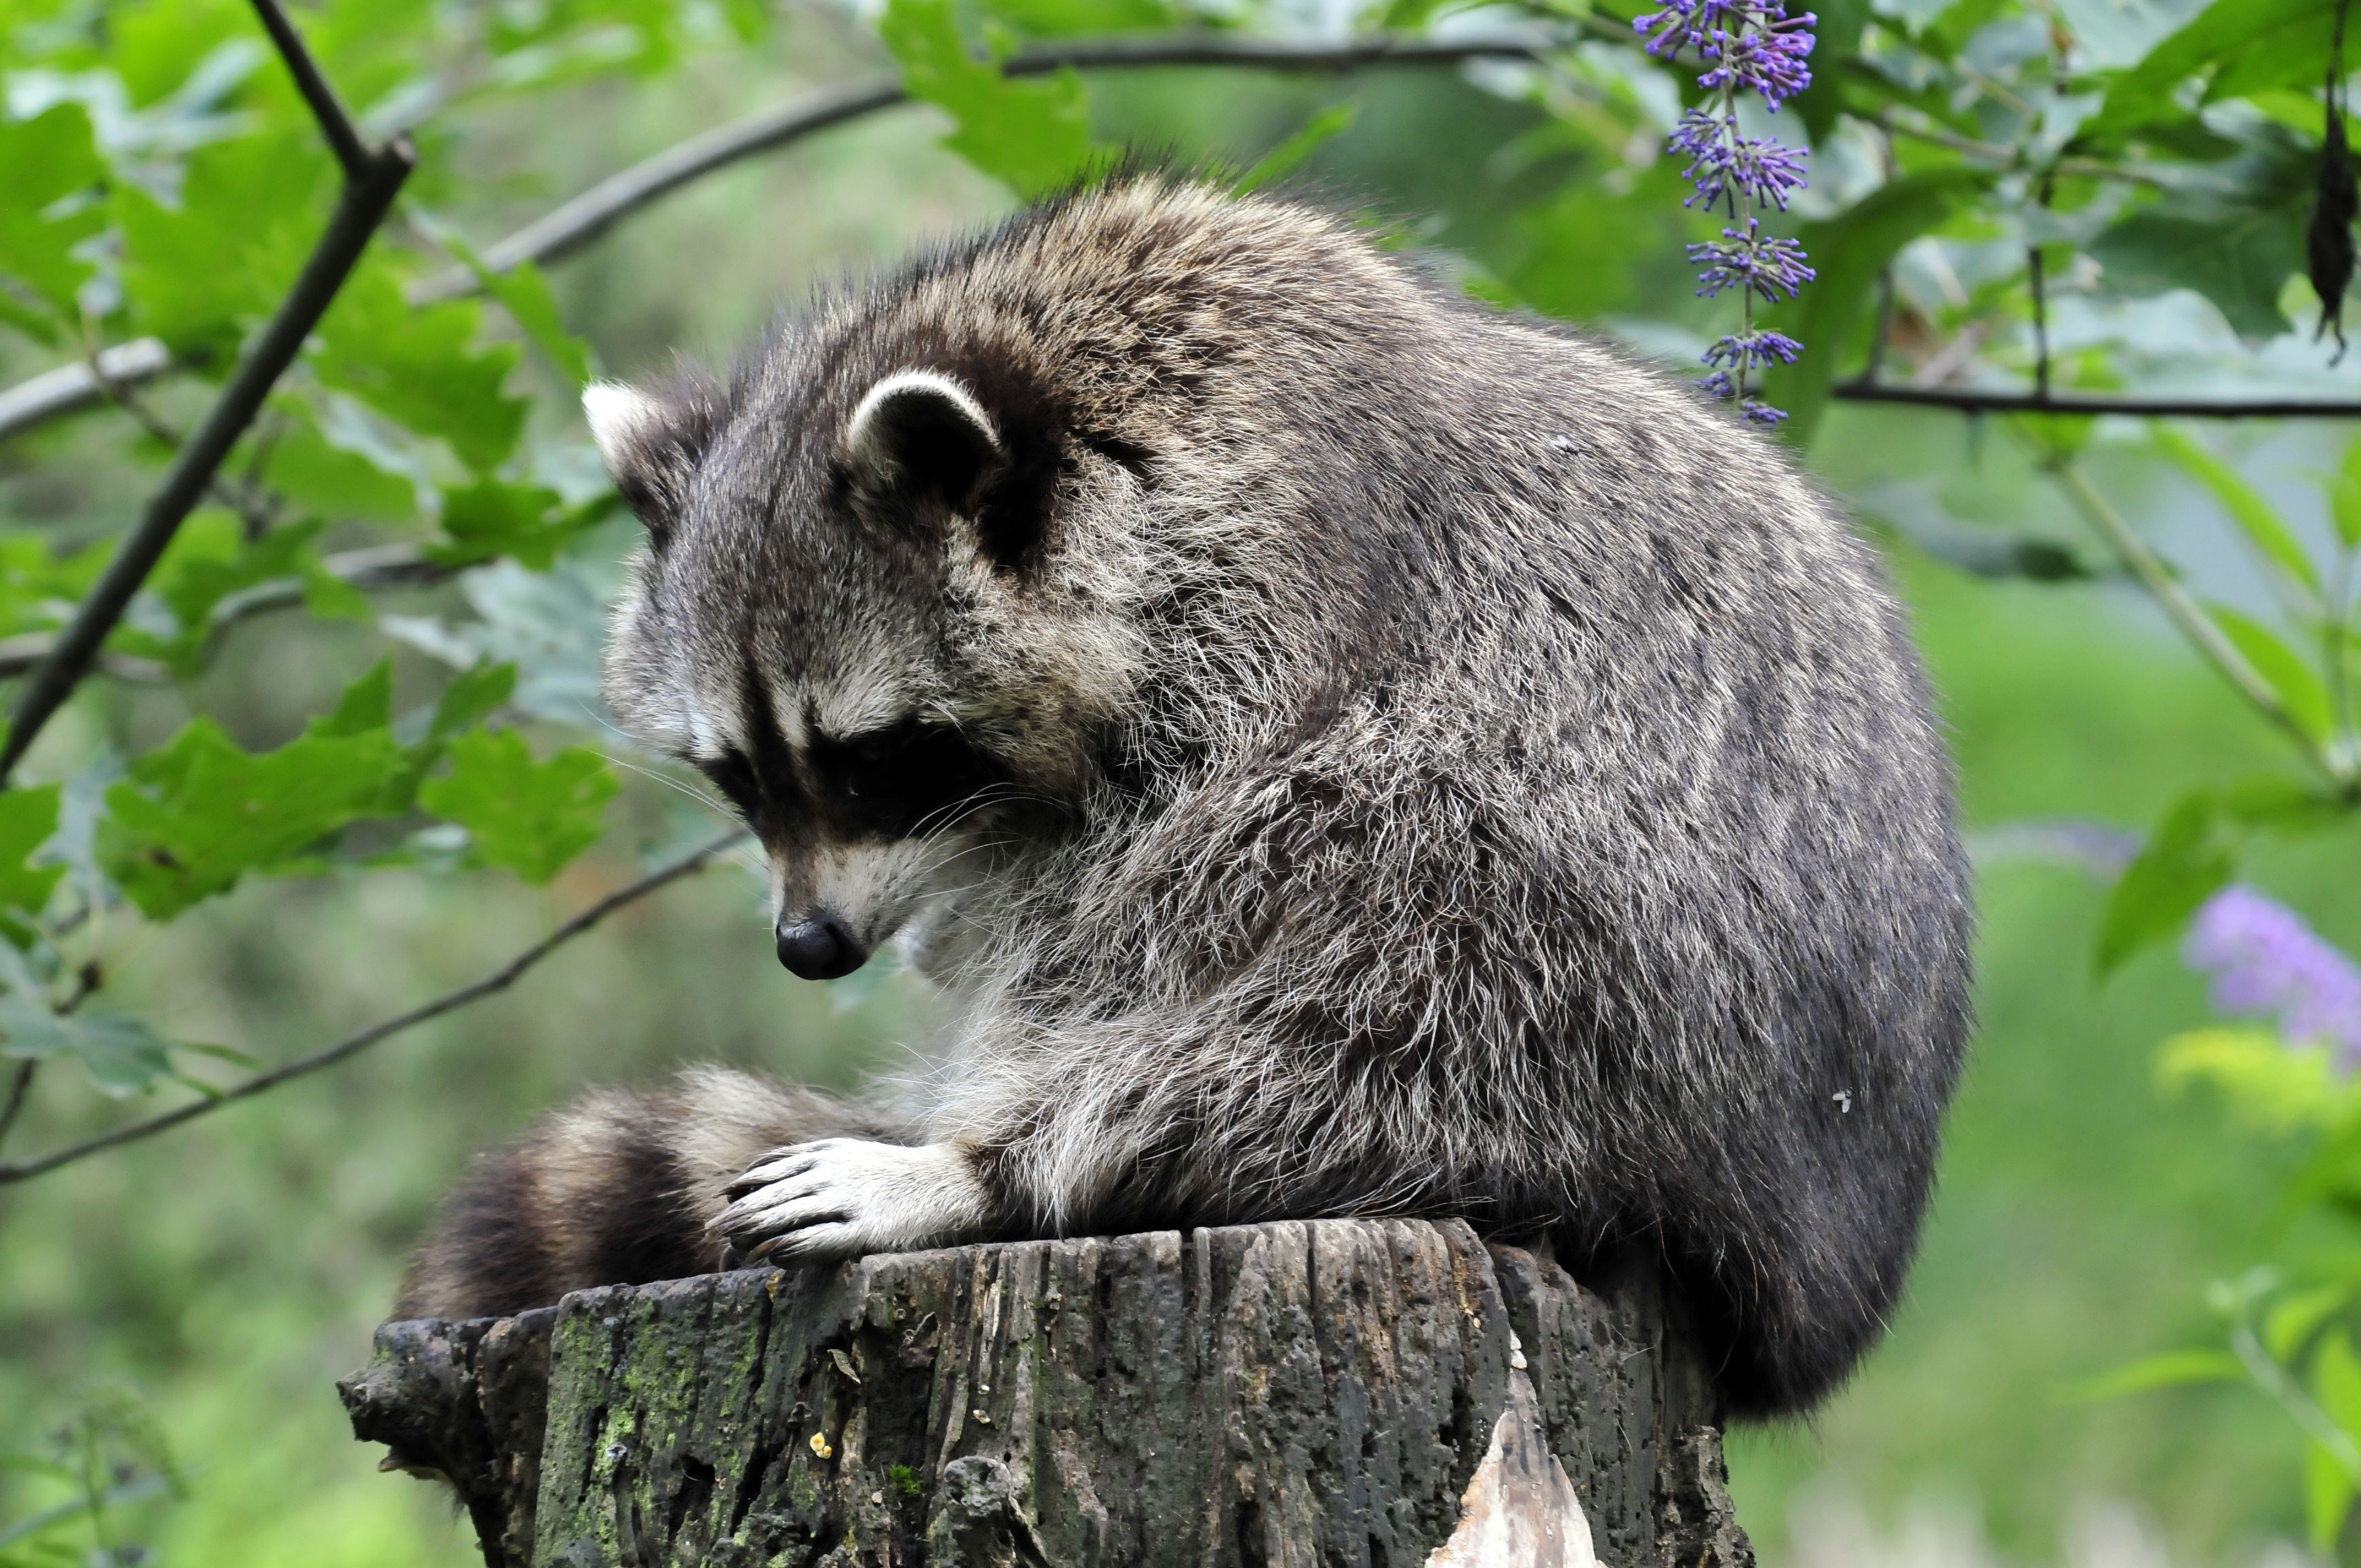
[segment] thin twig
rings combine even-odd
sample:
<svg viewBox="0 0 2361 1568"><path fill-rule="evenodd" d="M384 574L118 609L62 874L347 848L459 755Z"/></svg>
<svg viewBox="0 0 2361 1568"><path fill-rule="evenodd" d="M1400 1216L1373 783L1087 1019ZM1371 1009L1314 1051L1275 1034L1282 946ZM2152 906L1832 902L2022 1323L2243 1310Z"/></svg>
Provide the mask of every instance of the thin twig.
<svg viewBox="0 0 2361 1568"><path fill-rule="evenodd" d="M752 156L910 101L910 94L898 77L882 77L847 88L813 94L710 130L627 168L480 253L487 269L495 272L560 258L595 238L609 225L696 179ZM1012 56L1001 68L1008 78L1039 76L1064 69L1093 70L1198 66L1336 73L1386 64L1454 64L1482 58L1532 59L1566 48L1564 38L1524 35L1440 40L1375 38L1338 43L1305 43L1210 34L1185 38L1120 38L1032 48ZM414 302L441 301L478 291L480 283L473 272L459 268L425 280L411 292ZM1614 25L1599 17L1597 29L1625 37Z"/></svg>
<svg viewBox="0 0 2361 1568"><path fill-rule="evenodd" d="M0 1141L4 1141L24 1110L39 1064L37 1058L27 1058L18 1064L12 1077L5 1104L0 1106Z"/></svg>
<svg viewBox="0 0 2361 1568"><path fill-rule="evenodd" d="M85 360L103 395L130 416L152 439L175 453L185 444L185 436L154 411L133 386L108 377L97 354ZM268 531L270 516L236 490L216 473L206 484L206 491L217 503L238 514L251 538Z"/></svg>
<svg viewBox="0 0 2361 1568"><path fill-rule="evenodd" d="M364 143L335 93L317 68L301 37L275 0L251 0L254 6L349 182L366 183L382 155Z"/></svg>
<svg viewBox="0 0 2361 1568"><path fill-rule="evenodd" d="M48 722L89 671L103 644L228 455L348 277L415 163L414 152L400 137L377 148L361 148L335 100L273 0L254 1L347 172L335 214L291 291L237 367L204 420L176 457L161 487L21 696L0 755L2 785ZM351 142L357 156L336 140L340 135Z"/></svg>
<svg viewBox="0 0 2361 1568"><path fill-rule="evenodd" d="M2277 693L2072 461L2050 463L2050 470L2073 502L2190 642L2268 720L2289 735L2312 764L2339 790L2350 792L2356 784L2348 770L2290 712Z"/></svg>
<svg viewBox="0 0 2361 1568"><path fill-rule="evenodd" d="M560 258L588 243L615 223L686 184L745 159L909 101L899 80L883 77L848 88L816 93L707 131L623 170L511 235L484 247L480 257L492 272ZM1565 39L1517 37L1444 41L1378 38L1338 44L1304 44L1212 36L1177 39L1115 39L1027 50L1004 67L1013 76L1040 75L1069 66L1080 69L1216 66L1296 71L1340 71L1383 64L1450 64L1480 58L1537 58L1565 46ZM68 365L0 391L0 440L104 401L103 393L85 367ZM126 385L155 378L172 367L169 353L157 339L140 339L105 351L108 373ZM456 269L415 283L407 294L412 303L430 303L478 292L481 284L470 270ZM1599 37L1625 38L1625 30L1605 17L1586 17L1578 26Z"/></svg>
<svg viewBox="0 0 2361 1568"><path fill-rule="evenodd" d="M433 585L456 576L457 569L431 561L414 545L392 544L336 553L321 559L324 573L362 591ZM209 630L215 634L254 615L302 603L307 586L301 577L275 578L224 597L212 611ZM20 676L39 666L54 651L58 638L47 632L30 632L0 638L0 679ZM102 648L93 668L120 679L148 684L170 682L174 676L168 664Z"/></svg>
<svg viewBox="0 0 2361 1568"><path fill-rule="evenodd" d="M110 379L120 385L137 385L158 378L175 367L170 348L159 339L146 336L100 350L96 375L89 364L78 361L38 374L0 391L0 440L106 401L104 383Z"/></svg>
<svg viewBox="0 0 2361 1568"><path fill-rule="evenodd" d="M1902 386L1853 380L1833 386L1830 395L1838 400L1906 404L1972 413L2037 413L2224 419L2268 418L2361 418L2361 400L2287 399L2247 400L2128 396L2122 397L1988 390L1962 388Z"/></svg>
<svg viewBox="0 0 2361 1568"><path fill-rule="evenodd" d="M253 1076L220 1091L217 1094L21 1163L0 1164L0 1186L26 1180L108 1149L148 1137L291 1080L329 1068L392 1036L504 990L558 948L598 925L616 911L679 879L701 870L744 838L743 831L734 831L597 901L489 975L411 1010L361 1030L322 1049Z"/></svg>
<svg viewBox="0 0 2361 1568"><path fill-rule="evenodd" d="M2036 245L2027 248L2028 280L2031 298L2036 350L2035 367L2035 397L2045 402L2051 399L2051 369L2048 319L2045 262L2040 247Z"/></svg>
<svg viewBox="0 0 2361 1568"><path fill-rule="evenodd" d="M908 101L898 81L882 80L809 96L706 132L625 169L480 252L491 271L558 259L587 244L617 222L687 183L745 159ZM1370 65L1457 62L1475 58L1534 58L1563 47L1563 41L1506 38L1443 42L1378 40L1312 46L1213 36L1186 40L1104 41L1027 51L1007 63L1010 75L1041 74L1069 65L1078 69L1199 65L1287 71L1345 71ZM2107 399L2034 399L2023 394L1892 387L1855 382L1833 389L1839 400L1908 403L1967 412L2078 412L2213 418L2361 418L2361 400ZM0 392L0 440L104 400L86 367L75 364L44 373ZM128 385L170 369L170 356L157 340L139 339L104 351L109 373ZM1899 121L1889 127L1895 133L1935 142L2002 169L2022 161L2012 148ZM455 269L418 282L409 292L412 303L433 302L475 292L480 286L472 271ZM2059 159L2054 172L2156 182L2155 175L2092 159ZM1589 17L1583 24L1599 36L1624 37L1622 29L1605 17Z"/></svg>

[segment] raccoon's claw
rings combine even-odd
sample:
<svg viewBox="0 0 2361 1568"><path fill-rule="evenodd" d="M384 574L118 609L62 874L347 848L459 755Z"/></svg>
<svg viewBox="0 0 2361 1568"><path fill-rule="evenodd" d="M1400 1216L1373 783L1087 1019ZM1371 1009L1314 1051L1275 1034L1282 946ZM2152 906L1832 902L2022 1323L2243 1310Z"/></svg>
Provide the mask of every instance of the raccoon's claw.
<svg viewBox="0 0 2361 1568"><path fill-rule="evenodd" d="M773 1151L727 1190L733 1201L709 1223L708 1229L750 1264L772 1260L837 1258L935 1245L980 1228L985 1213L983 1190L964 1150L949 1143L910 1146L835 1137Z"/></svg>

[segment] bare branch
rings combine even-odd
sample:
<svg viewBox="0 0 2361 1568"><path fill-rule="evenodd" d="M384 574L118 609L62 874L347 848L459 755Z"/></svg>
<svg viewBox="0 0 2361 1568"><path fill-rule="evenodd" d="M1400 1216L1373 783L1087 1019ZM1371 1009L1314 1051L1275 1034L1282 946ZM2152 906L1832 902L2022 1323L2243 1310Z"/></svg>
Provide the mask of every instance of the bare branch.
<svg viewBox="0 0 2361 1568"><path fill-rule="evenodd" d="M416 545L396 544L336 553L322 559L321 565L330 575L363 591L434 584L454 576L456 570L427 560ZM214 609L211 625L216 632L254 615L300 603L305 591L302 580L291 577L269 581L225 597ZM24 675L38 666L53 652L59 639L50 633L32 632L0 639L0 680ZM174 677L166 664L102 648L93 667L115 678L142 683L168 683Z"/></svg>
<svg viewBox="0 0 2361 1568"><path fill-rule="evenodd" d="M13 1075L5 1103L0 1103L0 1141L4 1141L27 1104L39 1062L29 1058L19 1062Z"/></svg>
<svg viewBox="0 0 2361 1568"><path fill-rule="evenodd" d="M483 261L494 272L561 258L599 236L612 225L712 171L909 101L897 79L881 79L808 96L709 130L625 169L481 251ZM1004 68L1012 77L1045 74L1065 67L1085 70L1197 66L1334 73L1387 64L1450 64L1480 58L1540 58L1566 45L1565 38L1523 35L1451 40L1364 39L1340 44L1306 44L1214 35L1178 38L1148 37L1039 47L1016 55ZM2203 418L2361 418L2361 400L2155 399L2051 397L1965 389L1891 387L1860 381L1833 389L1839 400L1911 404L1969 412L2116 413ZM0 440L104 400L85 366L60 367L0 392ZM163 345L143 338L104 351L101 364L116 381L134 385L170 367ZM474 273L456 268L412 285L412 303L429 303L474 293L479 286ZM1994 164L2014 164L2010 148L1953 137L1944 144ZM2147 173L2069 159L2057 172L2152 181ZM1596 36L1623 40L1627 31L1607 17L1585 17L1579 25ZM1896 126L1903 134L1931 136L1924 127Z"/></svg>
<svg viewBox="0 0 2361 1568"><path fill-rule="evenodd" d="M2031 392L2019 393L1961 388L1898 386L1856 381L1835 385L1830 395L1838 400L1924 406L1970 413L2032 413L2227 419L2263 418L2361 418L2361 400L2288 399L2255 400L2098 396Z"/></svg>
<svg viewBox="0 0 2361 1568"><path fill-rule="evenodd" d="M57 636L41 631L0 638L0 679L17 677L31 673L55 653ZM169 667L156 661L102 649L91 666L113 677L139 684L169 684L173 676Z"/></svg>
<svg viewBox="0 0 2361 1568"><path fill-rule="evenodd" d="M107 401L106 382L126 387L141 385L173 367L171 353L162 341L149 336L103 348L97 356L97 374L88 363L77 361L37 375L0 391L0 441L50 421Z"/></svg>
<svg viewBox="0 0 2361 1568"><path fill-rule="evenodd" d="M108 1149L138 1141L296 1079L335 1066L382 1040L510 987L550 954L589 930L620 909L675 881L703 869L746 837L742 831L734 831L600 899L489 974L423 1004L361 1030L322 1049L257 1074L221 1091L218 1094L21 1163L0 1163L0 1186L26 1180Z"/></svg>
<svg viewBox="0 0 2361 1568"><path fill-rule="evenodd" d="M377 149L361 146L301 42L271 0L256 0L257 7L347 171L336 210L292 289L239 365L206 417L168 470L163 485L42 663L34 672L13 716L0 759L0 785L91 667L103 644L241 435L258 413L267 396L336 295L389 210L416 160L407 142L398 137Z"/></svg>
<svg viewBox="0 0 2361 1568"><path fill-rule="evenodd" d="M910 101L899 78L883 77L848 88L813 94L706 132L614 174L524 228L484 248L481 259L494 272L559 258L594 239L616 221L705 175L747 158ZM1010 77L1038 76L1067 68L1089 70L1203 66L1304 72L1339 72L1388 64L1455 64L1479 58L1537 58L1567 46L1565 38L1526 34L1450 40L1371 38L1341 43L1303 43L1211 34L1195 37L1121 38L1029 49L1009 59L1002 69ZM476 276L461 268L427 280L412 291L413 302L426 302L462 296L478 291ZM1598 17L1594 29L1624 36L1616 25Z"/></svg>
<svg viewBox="0 0 2361 1568"><path fill-rule="evenodd" d="M366 181L379 157L361 138L336 96L321 73L300 36L276 0L251 0L256 12L290 71L349 183Z"/></svg>

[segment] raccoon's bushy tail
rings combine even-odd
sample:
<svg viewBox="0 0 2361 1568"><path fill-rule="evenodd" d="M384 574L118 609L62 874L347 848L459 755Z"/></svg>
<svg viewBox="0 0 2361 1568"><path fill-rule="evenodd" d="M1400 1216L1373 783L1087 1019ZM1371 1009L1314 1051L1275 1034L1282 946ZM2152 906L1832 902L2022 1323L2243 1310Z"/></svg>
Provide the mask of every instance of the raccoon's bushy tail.
<svg viewBox="0 0 2361 1568"><path fill-rule="evenodd" d="M683 1071L667 1094L599 1091L546 1120L515 1146L482 1157L445 1203L434 1233L412 1261L396 1304L396 1318L503 1316L553 1303L570 1290L605 1284L641 1283L710 1272L721 1263L719 1247L705 1235L705 1223L728 1203L723 1190L763 1154L784 1144L840 1135L901 1142L901 1130L882 1112L730 1069L705 1066Z"/></svg>

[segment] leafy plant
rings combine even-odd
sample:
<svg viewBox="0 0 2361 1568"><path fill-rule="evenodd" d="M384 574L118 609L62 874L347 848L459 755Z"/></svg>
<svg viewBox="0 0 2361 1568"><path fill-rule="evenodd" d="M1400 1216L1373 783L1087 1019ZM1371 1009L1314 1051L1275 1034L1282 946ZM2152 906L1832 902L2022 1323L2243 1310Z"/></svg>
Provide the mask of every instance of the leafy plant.
<svg viewBox="0 0 2361 1568"><path fill-rule="evenodd" d="M128 1537L124 1515L144 1502L181 1495L184 1483L161 1431L140 1401L120 1387L102 1387L84 1391L69 1420L53 1433L45 1452L0 1453L0 1474L23 1478L33 1490L54 1499L21 1517L0 1520L0 1568L127 1568L148 1560L145 1547Z"/></svg>
<svg viewBox="0 0 2361 1568"><path fill-rule="evenodd" d="M2305 1436L2305 1508L2314 1545L2330 1549L2356 1527L2356 1498L2361 1498L2361 1358L2354 1338L2361 1318L2361 1089L2352 1076L2361 1062L2361 966L2318 938L2295 913L2248 888L2232 885L2204 901L2185 948L2187 961L2211 977L2216 1012L2268 1022L2191 1031L2167 1042L2158 1076L2170 1091L2209 1085L2234 1115L2263 1135L2305 1138L2312 1151L2287 1186L2277 1222L2282 1229L2315 1218L2328 1225L2294 1270L2260 1267L2213 1288L2209 1302L2225 1323L2224 1347L2181 1350L2146 1359L2095 1380L2085 1391L2107 1398L2197 1383L2246 1383L2281 1408Z"/></svg>
<svg viewBox="0 0 2361 1568"><path fill-rule="evenodd" d="M471 115L763 44L774 8L757 0L559 0L530 5L327 0L291 16L272 0L24 0L0 24L0 443L28 473L137 477L144 505L84 494L71 519L0 526L0 677L15 682L0 770L0 1140L40 1095L78 1114L87 1094L165 1102L0 1167L18 1182L249 1099L505 986L610 910L714 859L718 840L584 904L566 868L631 832L613 741L598 726L594 661L616 512L569 403L598 366L550 282L565 258L695 179L827 128L915 104L958 157L1015 199L1052 192L1117 159L1127 127L1181 164L1244 170L1240 187L1361 191L1381 218L1415 214L1472 293L1587 323L1676 361L1708 354L1749 411L1786 411L1777 436L1806 453L1838 403L1885 401L1998 416L2089 521L2104 551L2289 750L2275 775L2200 781L2174 802L2116 885L2095 941L2101 973L2176 937L2235 883L2254 844L2347 820L2361 799L2353 615L2361 533L2361 444L2328 481L2329 536L2279 514L2199 426L2152 423L2145 453L2209 495L2273 592L2269 607L2229 599L2158 548L2090 475L2100 417L2361 411L2311 337L2336 323L2351 266L2342 0L2217 0L2195 11L2114 6L2101 39L2048 0L1821 5L1807 34L1775 4L1524 0L1463 16L1430 0L1359 7L1342 39L1264 0L889 0L865 39L884 72L700 133L495 241L468 233L488 194L463 157ZM552 884L580 910L470 984L268 1067L126 1011L107 987L141 928L194 918L258 878L368 875L386 868ZM1442 78L1500 127L1462 173L1412 181L1418 155L1479 122L1402 126L1386 96L1128 126L1109 83L1148 69L1331 76L1376 65ZM2343 1077L2268 1035L2212 1030L2175 1044L2170 1071L2233 1088L2251 1114L2335 1150L2361 1141ZM2256 1374L2251 1345L2349 1438L2354 1352L2318 1319L2274 1316L2322 1283L2287 1280L2224 1297L2248 1339L2178 1367ZM275 615L310 627L305 663L222 690L253 623ZM1771 83L1811 143L1813 190L1740 109L1738 88ZM2000 540L1977 569L2067 583L2091 568L2051 542ZM1694 244L1750 301L1737 334L1671 263ZM1682 62L1650 54L1642 14L1679 20ZM1752 224L1792 202L1794 241L1761 241ZM1721 183L1690 209L1678 152ZM96 1520L110 1492L83 1474L76 1521ZM20 1555L65 1524L0 1540ZM1773 49L1747 80L1730 51ZM2303 1201L2342 1202L2343 1174Z"/></svg>

